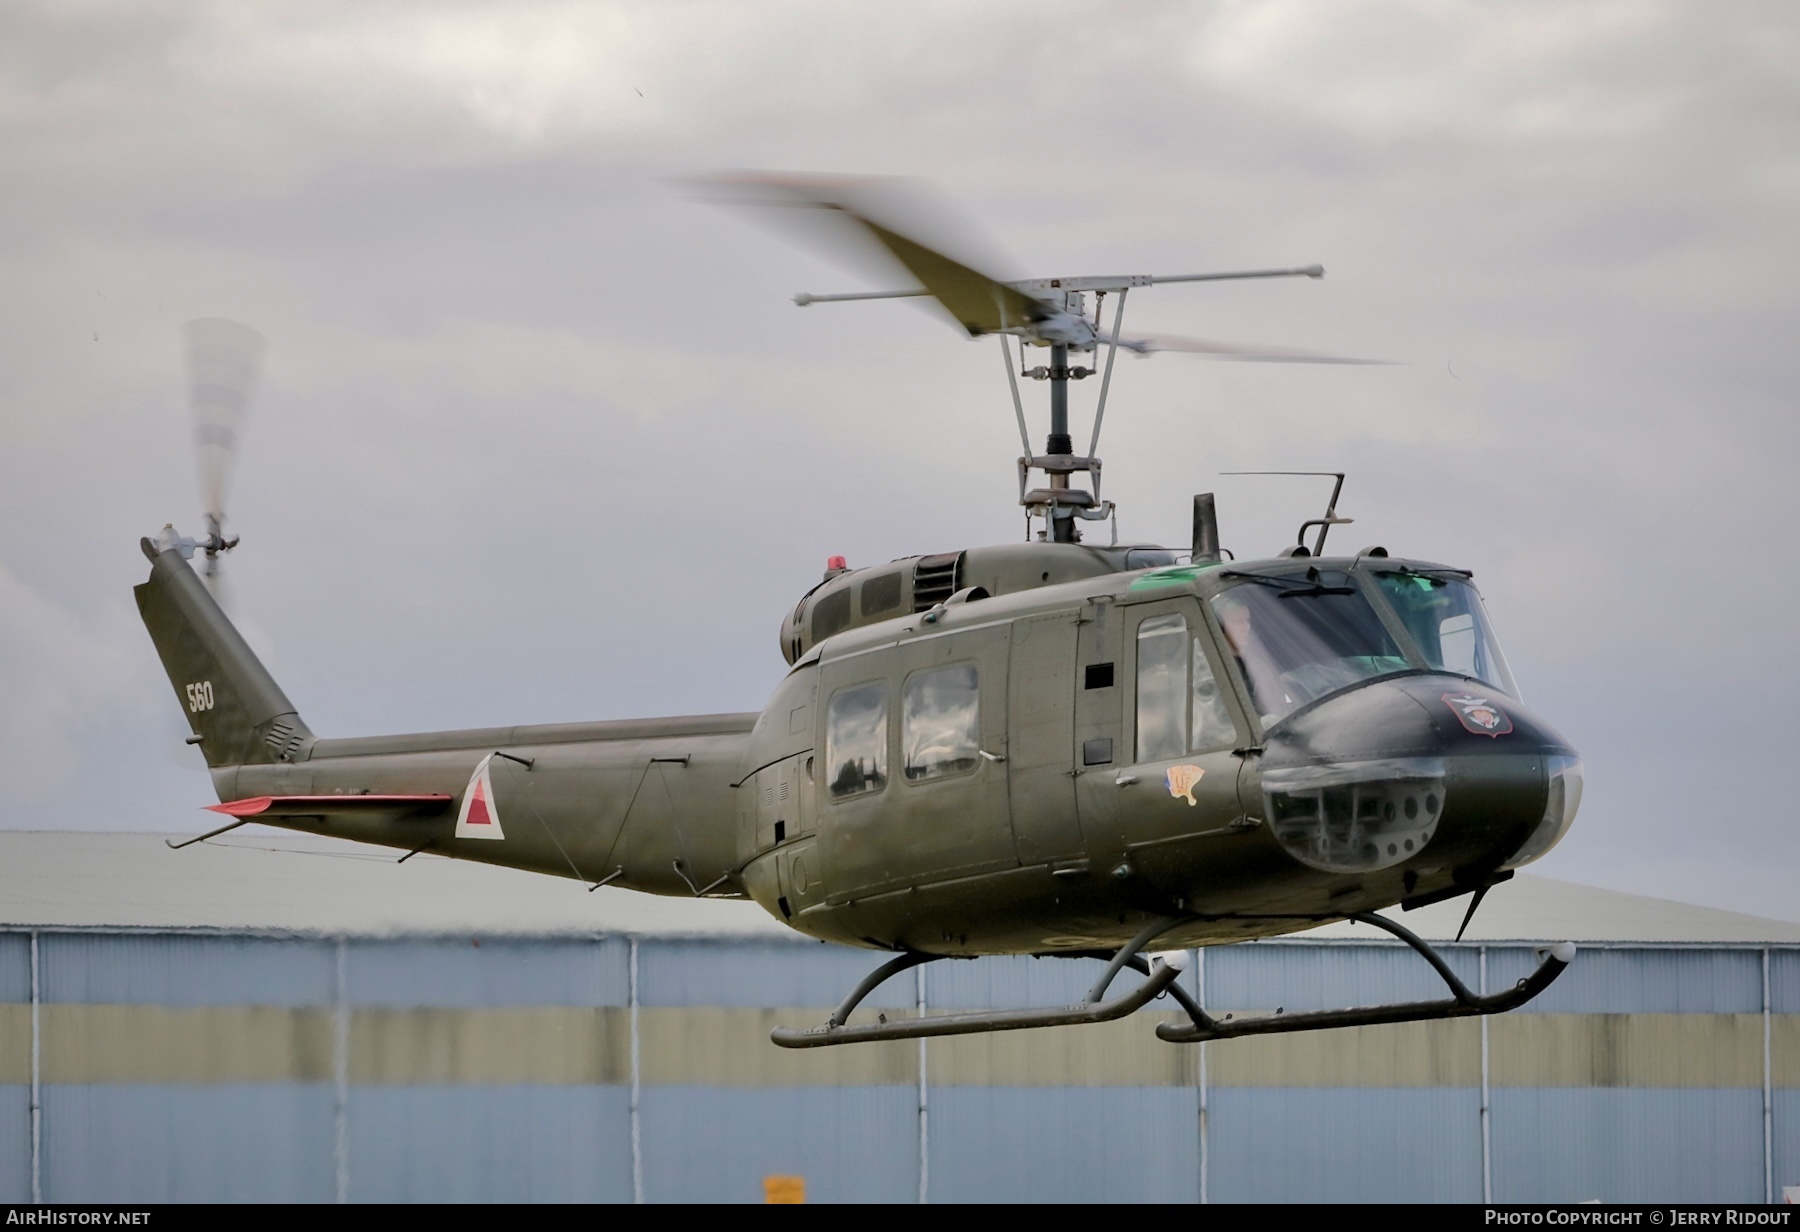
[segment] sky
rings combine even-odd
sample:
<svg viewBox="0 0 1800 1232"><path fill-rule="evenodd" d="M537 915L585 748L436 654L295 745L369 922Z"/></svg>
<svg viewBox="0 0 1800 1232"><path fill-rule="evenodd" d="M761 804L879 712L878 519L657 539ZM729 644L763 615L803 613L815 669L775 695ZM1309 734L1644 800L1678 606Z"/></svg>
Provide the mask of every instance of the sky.
<svg viewBox="0 0 1800 1232"><path fill-rule="evenodd" d="M1338 538L1473 569L1528 702L1584 753L1588 790L1573 832L1533 871L1615 889L1800 920L1795 568L1780 562L1800 441L1800 11L1781 3L1548 2L915 3L103 3L18 1L0 20L0 770L7 828L200 830L211 789L129 595L147 571L136 541L168 522L196 534L200 505L180 346L182 322L217 315L253 324L269 345L227 504L242 545L226 562L229 607L316 733L329 735L758 709L782 674L778 623L835 553L857 564L1018 539L1015 425L995 343L969 340L917 302L792 306L792 294L879 288L742 215L697 201L691 177L744 168L922 177L985 235L997 271L1038 277L1324 264L1325 279L1152 288L1131 297L1128 327L1395 360L1362 368L1228 364L1175 354L1120 361L1100 449L1122 539L1186 544L1191 494L1216 491L1226 547L1269 555L1323 506L1322 480L1221 477L1246 469L1347 470ZM1089 381L1072 398L1078 441L1094 404Z"/></svg>

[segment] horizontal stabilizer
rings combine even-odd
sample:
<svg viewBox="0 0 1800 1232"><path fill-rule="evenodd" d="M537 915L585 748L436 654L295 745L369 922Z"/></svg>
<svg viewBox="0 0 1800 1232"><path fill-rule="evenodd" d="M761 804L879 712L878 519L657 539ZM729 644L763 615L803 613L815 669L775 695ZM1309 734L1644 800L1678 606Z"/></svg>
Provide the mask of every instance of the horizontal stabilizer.
<svg viewBox="0 0 1800 1232"><path fill-rule="evenodd" d="M404 813L408 814L436 812L447 808L453 797L443 793L426 794L341 794L286 796L259 796L204 806L207 810L238 818L313 816L336 813Z"/></svg>

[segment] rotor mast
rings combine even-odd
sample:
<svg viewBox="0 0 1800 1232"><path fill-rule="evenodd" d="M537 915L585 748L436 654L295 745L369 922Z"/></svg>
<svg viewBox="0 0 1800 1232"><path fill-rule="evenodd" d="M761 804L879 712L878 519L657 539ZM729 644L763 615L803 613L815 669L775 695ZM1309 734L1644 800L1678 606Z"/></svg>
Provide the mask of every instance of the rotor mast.
<svg viewBox="0 0 1800 1232"><path fill-rule="evenodd" d="M1100 498L1101 463L1096 452L1114 363L1120 345L1141 355L1169 349L1234 360L1324 363L1361 362L1278 348L1248 347L1200 340L1151 336L1128 340L1119 333L1127 291L1159 284L1324 276L1321 265L1166 275L1110 275L1001 280L927 242L895 180L800 177L751 173L717 178L711 183L747 196L747 203L815 211L839 235L846 225L862 242L898 262L920 285L904 289L826 294L801 292L792 298L799 307L820 303L922 297L934 299L969 338L999 334L1020 432L1019 499L1026 512L1029 537L1033 518L1043 517L1046 525L1038 537L1062 544L1080 541L1077 520L1099 521L1113 518L1115 505ZM1096 404L1092 440L1085 456L1075 454L1069 422L1069 382L1097 374L1095 368L1070 366L1070 354L1097 353L1102 344L1108 349L1105 374ZM1034 456L1016 381L1021 377L1050 381L1050 422L1043 453ZM1051 364L1022 370L1014 369L1008 336L1025 345L1050 348ZM1110 333L1103 328L1101 309L1108 293L1119 295ZM1031 470L1043 471L1046 486L1027 489ZM1092 477L1088 489L1074 486L1071 476L1084 472ZM1085 299L1092 292L1097 301L1092 320L1087 316Z"/></svg>
<svg viewBox="0 0 1800 1232"><path fill-rule="evenodd" d="M1043 456L1020 458L1022 485L1027 472L1034 468L1044 471L1048 487L1022 493L1021 500L1029 516L1044 516L1047 523L1044 536L1055 543L1075 543L1082 539L1076 524L1078 516L1109 517L1112 511L1111 504L1098 501L1100 460L1095 456L1078 457L1074 454L1069 422L1069 381L1091 374L1091 369L1069 367L1070 347L1066 344L1053 344L1048 370L1033 370L1030 375L1037 376L1041 372L1050 385L1050 418ZM1072 487L1071 475L1084 470L1093 476L1093 491Z"/></svg>

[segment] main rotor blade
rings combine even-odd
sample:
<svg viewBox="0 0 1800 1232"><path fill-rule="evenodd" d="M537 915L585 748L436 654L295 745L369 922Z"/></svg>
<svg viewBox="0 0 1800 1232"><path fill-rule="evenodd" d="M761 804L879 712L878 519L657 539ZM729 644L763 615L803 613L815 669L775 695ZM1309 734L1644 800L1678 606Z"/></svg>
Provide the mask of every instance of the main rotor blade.
<svg viewBox="0 0 1800 1232"><path fill-rule="evenodd" d="M189 321L185 328L189 377L190 404L193 412L203 502L208 516L222 519L225 492L247 408L266 344L262 335L244 325L226 319L208 318Z"/></svg>
<svg viewBox="0 0 1800 1232"><path fill-rule="evenodd" d="M1310 266L1214 272L1179 275L1129 275L1064 277L1021 280L1011 284L1027 292L1059 290L1068 291L1099 291L1112 292L1156 285L1179 283L1247 280L1271 278L1304 277L1317 280L1323 278L1325 271L1322 265L1314 264Z"/></svg>
<svg viewBox="0 0 1800 1232"><path fill-rule="evenodd" d="M1166 351L1201 355L1216 359L1246 362L1296 363L1372 366L1384 366L1395 362L1386 360L1335 356L1284 347L1233 344L1207 340L1165 335L1145 335L1134 338L1119 338L1119 345L1143 355ZM1101 340L1110 343L1110 336Z"/></svg>
<svg viewBox="0 0 1800 1232"><path fill-rule="evenodd" d="M847 211L899 259L972 337L1003 330L1046 319L1051 314L1047 306L1020 291L960 263L874 221Z"/></svg>
<svg viewBox="0 0 1800 1232"><path fill-rule="evenodd" d="M739 190L748 203L802 208L829 212L845 220L915 277L928 295L936 299L971 336L1017 329L1054 315L1051 307L1001 280L950 256L918 236L919 220L906 218L904 182L877 178L832 179L750 174L714 178L713 185ZM807 297L804 302L853 298L849 296ZM886 297L895 293L877 293L866 298Z"/></svg>

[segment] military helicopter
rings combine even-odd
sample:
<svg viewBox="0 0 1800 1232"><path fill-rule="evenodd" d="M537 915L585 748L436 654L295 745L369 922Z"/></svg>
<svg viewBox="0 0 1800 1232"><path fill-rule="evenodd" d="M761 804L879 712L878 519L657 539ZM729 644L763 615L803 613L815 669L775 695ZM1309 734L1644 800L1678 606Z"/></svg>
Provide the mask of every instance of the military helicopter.
<svg viewBox="0 0 1800 1232"><path fill-rule="evenodd" d="M1583 784L1576 750L1524 706L1468 571L1370 548L1328 555L1343 475L1323 516L1303 521L1295 543L1266 559L1238 560L1221 547L1213 495L1194 496L1190 545L1086 544L1081 526L1114 517L1095 452L1117 351L1182 350L1248 360L1343 362L1328 356L1121 333L1126 293L1163 283L1323 275L1319 266L1206 274L1000 280L939 251L884 214L869 182L737 177L730 185L828 216L887 251L920 285L899 291L797 296L800 305L897 297L933 299L969 335L999 337L1024 451L1016 463L1026 539L851 569L838 557L781 622L779 646L791 669L761 712L347 738L316 737L188 562L202 552L210 575L237 540L224 536L223 473L261 340L215 325L196 327L194 383L202 449L211 449L206 538L185 539L171 527L140 544L152 567L136 601L210 771L227 823L178 847L253 821L419 853L423 851L657 894L753 900L788 927L824 941L891 953L817 1028L777 1027L772 1042L791 1048L1101 1022L1129 1015L1165 993L1183 1013L1155 1030L1172 1042L1495 1013L1530 1001L1574 959L1567 942L1544 950L1533 974L1494 995L1472 993L1428 943L1378 911L1471 896L1465 924L1488 889L1552 848L1575 818ZM1345 918L1387 931L1417 951L1447 982L1444 999L1245 1018L1213 1018L1178 982L1185 949L1284 934ZM853 1009L884 980L925 962L1026 954L1102 961L1088 998L1076 1004L850 1022ZM1069 361L1106 351L1090 448L1074 452L1067 386L1096 372ZM1018 376L1049 383L1050 426L1042 453L1031 450ZM1049 350L1049 364L1016 370L1013 341ZM1107 995L1126 967L1143 976L1128 993ZM1110 328L1099 305L1116 294Z"/></svg>

